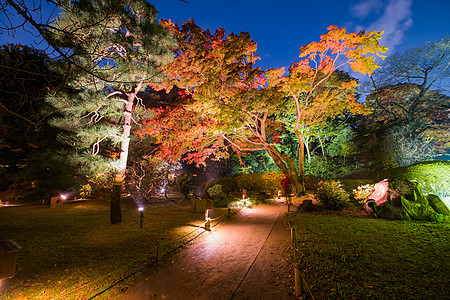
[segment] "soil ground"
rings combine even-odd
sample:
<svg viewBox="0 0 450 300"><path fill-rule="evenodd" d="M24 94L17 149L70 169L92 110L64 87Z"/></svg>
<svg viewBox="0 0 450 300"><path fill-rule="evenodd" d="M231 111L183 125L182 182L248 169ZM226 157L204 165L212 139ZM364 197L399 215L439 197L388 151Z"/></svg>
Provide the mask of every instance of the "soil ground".
<svg viewBox="0 0 450 300"><path fill-rule="evenodd" d="M287 211L287 206L281 202L277 202L271 205L262 205L249 209L243 209L236 215L212 228L211 232L206 232L196 239L195 243L189 245L179 251L156 270L146 270L119 300L146 299L260 299L294 299L294 290L293 269L290 264L289 245L290 233L284 221L284 216Z"/></svg>

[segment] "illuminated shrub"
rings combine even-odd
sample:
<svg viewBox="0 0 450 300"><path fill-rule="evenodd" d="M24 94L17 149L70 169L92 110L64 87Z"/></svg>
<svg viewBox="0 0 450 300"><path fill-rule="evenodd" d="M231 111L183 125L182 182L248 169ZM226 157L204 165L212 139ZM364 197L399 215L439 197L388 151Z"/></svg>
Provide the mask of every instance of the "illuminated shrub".
<svg viewBox="0 0 450 300"><path fill-rule="evenodd" d="M213 196L209 194L209 189L215 186L215 185L219 185L221 186L222 194L226 196L226 197L230 196L231 197L237 197L242 194L241 193L241 192L234 177L222 177L209 181L206 185L205 190L207 194L210 198L214 199L214 197Z"/></svg>
<svg viewBox="0 0 450 300"><path fill-rule="evenodd" d="M359 203L365 203L369 195L372 194L375 189L375 184L368 184L359 186L355 189L353 189L353 195L355 199Z"/></svg>
<svg viewBox="0 0 450 300"><path fill-rule="evenodd" d="M209 198L215 199L217 193L216 189L210 189L219 184L221 186L222 194L225 197L230 201L234 201L235 199L242 198L242 189L246 189L248 197L257 202L261 202L265 199L271 197L276 193L283 175L277 172L268 172L264 173L240 174L230 177L224 177L213 180L207 183L205 189Z"/></svg>
<svg viewBox="0 0 450 300"><path fill-rule="evenodd" d="M224 194L222 189L222 185L218 184L216 184L207 190L207 192L210 198L212 198L214 201L214 206L217 207L224 207L228 205L227 195Z"/></svg>
<svg viewBox="0 0 450 300"><path fill-rule="evenodd" d="M329 180L324 182L320 184L317 190L317 193L319 200L326 209L333 210L342 210L348 204L349 200L349 194L342 188L342 184L338 181L333 180Z"/></svg>
<svg viewBox="0 0 450 300"><path fill-rule="evenodd" d="M423 194L420 186L417 182L413 182L406 180L397 180L389 184L390 189L397 191L400 202L402 214L400 216L404 219L408 219L422 221L430 221L437 222L448 221L448 218L437 212L429 203L428 197ZM381 211L377 212L377 216L383 218L383 213L388 212L389 207L384 207ZM394 199L395 195L391 195L391 203L398 202Z"/></svg>
<svg viewBox="0 0 450 300"><path fill-rule="evenodd" d="M430 161L414 164L409 166L390 169L382 176L385 178L389 178L395 180L408 180L412 182L417 182L424 194L434 194L438 196L446 202L447 207L450 207L450 161Z"/></svg>
<svg viewBox="0 0 450 300"><path fill-rule="evenodd" d="M250 195L266 195L270 197L275 194L278 189L280 182L284 176L280 173L272 171L270 172L260 173L244 174L240 174L235 176L237 184L240 189L246 189Z"/></svg>

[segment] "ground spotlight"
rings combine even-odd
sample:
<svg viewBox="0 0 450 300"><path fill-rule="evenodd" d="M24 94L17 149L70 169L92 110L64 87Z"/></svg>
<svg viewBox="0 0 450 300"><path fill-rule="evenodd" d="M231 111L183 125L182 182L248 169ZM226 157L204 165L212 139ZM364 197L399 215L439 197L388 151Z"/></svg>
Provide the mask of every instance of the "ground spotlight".
<svg viewBox="0 0 450 300"><path fill-rule="evenodd" d="M138 210L140 214L140 229L143 229L143 225L144 211L144 206L143 208L142 206L138 208Z"/></svg>

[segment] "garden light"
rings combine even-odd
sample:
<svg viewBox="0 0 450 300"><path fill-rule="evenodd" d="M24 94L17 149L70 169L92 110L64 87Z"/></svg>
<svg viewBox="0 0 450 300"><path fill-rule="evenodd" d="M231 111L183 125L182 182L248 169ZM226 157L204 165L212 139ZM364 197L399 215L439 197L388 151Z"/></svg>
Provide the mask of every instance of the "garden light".
<svg viewBox="0 0 450 300"><path fill-rule="evenodd" d="M140 213L140 229L143 229L143 221L144 215L143 210L144 212L144 207L139 207L138 209Z"/></svg>
<svg viewBox="0 0 450 300"><path fill-rule="evenodd" d="M211 230L211 226L210 224L211 220L210 215L210 209L206 209L205 214L205 229L209 231Z"/></svg>

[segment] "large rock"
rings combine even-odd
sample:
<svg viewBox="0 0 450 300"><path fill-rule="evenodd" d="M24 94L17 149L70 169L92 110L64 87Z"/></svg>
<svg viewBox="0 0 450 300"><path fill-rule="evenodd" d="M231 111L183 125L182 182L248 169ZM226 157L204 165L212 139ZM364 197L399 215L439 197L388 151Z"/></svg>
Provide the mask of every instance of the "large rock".
<svg viewBox="0 0 450 300"><path fill-rule="evenodd" d="M374 192L368 196L367 200L364 206L365 211L370 214L376 213L379 207L382 207L385 203L389 202L395 207L401 207L400 194L396 191L389 188L389 179L385 179L375 184L374 188Z"/></svg>
<svg viewBox="0 0 450 300"><path fill-rule="evenodd" d="M423 195L420 187L417 183L406 180L390 182L388 179L378 182L375 186L375 190L372 194L368 196L367 200L364 206L365 211L370 214L381 218L396 219L409 219L427 221L435 221L443 218L439 214L446 214L440 203L443 202L436 196L432 197ZM434 202L430 204L429 199Z"/></svg>

